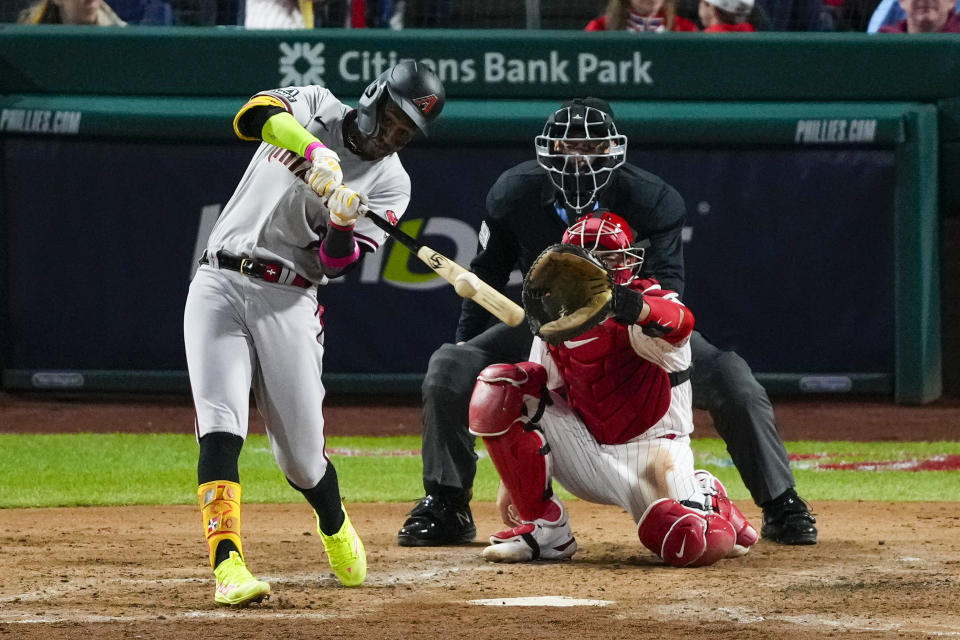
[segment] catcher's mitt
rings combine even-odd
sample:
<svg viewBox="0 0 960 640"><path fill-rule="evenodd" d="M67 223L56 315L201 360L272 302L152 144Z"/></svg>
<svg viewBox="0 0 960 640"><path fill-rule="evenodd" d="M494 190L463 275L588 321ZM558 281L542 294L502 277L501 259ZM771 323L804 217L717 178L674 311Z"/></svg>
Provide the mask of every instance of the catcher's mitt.
<svg viewBox="0 0 960 640"><path fill-rule="evenodd" d="M523 281L522 300L528 322L533 333L551 344L556 344L581 334L603 321L610 314L613 282L603 264L590 252L579 246L567 244L554 244L543 251L534 262Z"/></svg>

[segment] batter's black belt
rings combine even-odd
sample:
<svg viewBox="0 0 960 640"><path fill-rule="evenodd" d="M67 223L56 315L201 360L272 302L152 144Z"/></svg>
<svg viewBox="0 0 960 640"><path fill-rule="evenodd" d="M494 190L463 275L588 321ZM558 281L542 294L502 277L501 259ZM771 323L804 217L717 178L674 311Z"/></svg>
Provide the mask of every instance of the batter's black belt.
<svg viewBox="0 0 960 640"><path fill-rule="evenodd" d="M671 383L671 387L677 386L691 379L692 371L692 367L689 367L681 371L675 372L667 372Z"/></svg>
<svg viewBox="0 0 960 640"><path fill-rule="evenodd" d="M284 284L304 288L310 287L313 283L279 263L267 262L251 258L235 256L219 250L215 255L215 266L206 253L201 257L200 264L209 265L238 272L246 276L260 279L270 282Z"/></svg>

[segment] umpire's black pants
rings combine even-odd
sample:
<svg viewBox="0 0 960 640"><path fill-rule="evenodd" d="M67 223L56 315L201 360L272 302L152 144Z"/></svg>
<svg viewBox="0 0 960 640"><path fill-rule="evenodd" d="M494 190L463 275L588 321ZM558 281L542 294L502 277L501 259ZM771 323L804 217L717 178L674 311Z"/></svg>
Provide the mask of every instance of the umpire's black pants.
<svg viewBox="0 0 960 640"><path fill-rule="evenodd" d="M514 328L497 324L462 345L443 344L431 357L422 387L422 435L423 481L426 492L466 490L472 488L476 470L475 438L467 432L469 402L478 373L489 364L524 361L528 358L532 340L529 330L524 324ZM772 406L765 391L755 378L746 362L734 352L719 350L695 330L691 338L693 365L692 381L694 407L709 411L716 428L754 501L760 506L796 485L786 451L775 423Z"/></svg>

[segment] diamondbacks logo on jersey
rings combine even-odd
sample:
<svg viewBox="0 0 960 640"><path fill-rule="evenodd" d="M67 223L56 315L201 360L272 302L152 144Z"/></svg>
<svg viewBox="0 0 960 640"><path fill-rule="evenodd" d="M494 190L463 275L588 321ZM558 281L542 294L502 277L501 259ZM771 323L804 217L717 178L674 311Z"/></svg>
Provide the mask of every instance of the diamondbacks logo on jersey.
<svg viewBox="0 0 960 640"><path fill-rule="evenodd" d="M413 99L414 103L423 114L429 114L436 104L439 98L436 94L431 94L429 95Z"/></svg>
<svg viewBox="0 0 960 640"><path fill-rule="evenodd" d="M271 92L284 96L289 102L296 102L299 94L299 90L294 88L281 88L279 89L275 89Z"/></svg>

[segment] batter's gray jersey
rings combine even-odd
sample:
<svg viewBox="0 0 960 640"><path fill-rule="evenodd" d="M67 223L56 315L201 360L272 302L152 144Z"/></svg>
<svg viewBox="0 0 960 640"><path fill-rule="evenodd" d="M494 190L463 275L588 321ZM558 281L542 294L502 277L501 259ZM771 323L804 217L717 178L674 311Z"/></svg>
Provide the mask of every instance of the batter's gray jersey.
<svg viewBox="0 0 960 640"><path fill-rule="evenodd" d="M184 315L184 336L189 374L195 402L197 439L219 431L247 438L250 387L264 419L273 454L286 477L298 487L314 487L325 475L327 466L322 405L325 395L323 380L324 328L318 308L318 293L316 287L301 287L251 278L234 271L217 268L215 252L222 250L233 255L281 263L314 283L325 283L317 251L329 225L329 212L317 196L301 179L311 164L292 152L262 143L215 226L208 241L209 264L199 268L189 290ZM339 155L345 184L367 197L371 208L400 218L409 203L410 181L395 153L377 161L363 161L344 147L340 125L350 109L322 87L308 86L264 92L281 100L293 116ZM354 236L364 251L376 251L386 235L362 216L356 224Z"/></svg>
<svg viewBox="0 0 960 640"><path fill-rule="evenodd" d="M208 252L223 250L235 256L252 257L272 262L279 262L315 283L326 283L317 251L329 225L329 209L302 179L311 165L307 160L290 151L263 142L252 159L235 192L225 207L208 240ZM339 155L344 184L366 197L369 208L395 221L404 214L410 199L410 180L396 153L372 162L362 160L345 146L341 124L351 109L323 87L312 85L271 90L261 93L281 100L292 115L324 144ZM375 251L384 241L387 235L361 216L355 227L354 236L362 251Z"/></svg>

